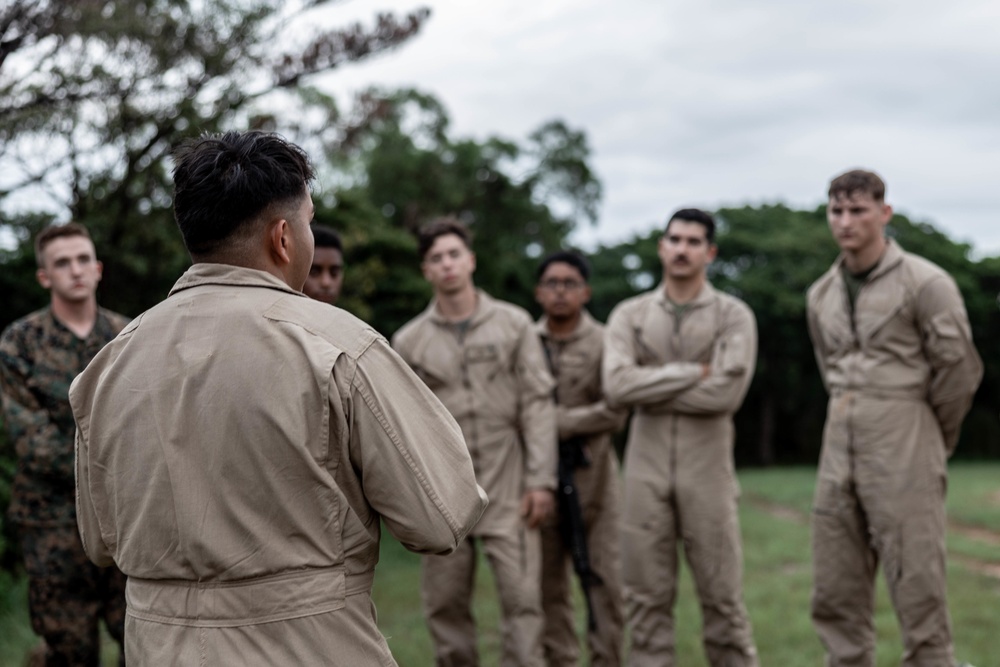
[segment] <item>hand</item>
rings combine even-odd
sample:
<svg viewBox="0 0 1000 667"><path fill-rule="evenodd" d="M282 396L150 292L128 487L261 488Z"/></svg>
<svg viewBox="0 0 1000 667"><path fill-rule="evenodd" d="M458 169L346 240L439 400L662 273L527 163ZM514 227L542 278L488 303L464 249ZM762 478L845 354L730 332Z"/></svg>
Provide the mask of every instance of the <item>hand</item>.
<svg viewBox="0 0 1000 667"><path fill-rule="evenodd" d="M529 489L524 494L521 501L520 514L527 524L529 528L536 528L554 511L554 496L553 492L547 489Z"/></svg>

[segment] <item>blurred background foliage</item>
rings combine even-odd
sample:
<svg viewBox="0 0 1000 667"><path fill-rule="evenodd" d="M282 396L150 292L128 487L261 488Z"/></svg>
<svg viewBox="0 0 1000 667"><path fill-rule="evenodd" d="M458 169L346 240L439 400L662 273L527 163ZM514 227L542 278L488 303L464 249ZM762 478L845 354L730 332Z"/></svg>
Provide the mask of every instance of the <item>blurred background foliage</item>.
<svg viewBox="0 0 1000 667"><path fill-rule="evenodd" d="M427 305L431 291L421 276L413 232L435 214L456 214L474 230L478 286L538 314L533 297L536 264L548 252L567 247L572 230L597 220L602 191L584 132L559 119L544 120L526 137L463 138L452 133L446 108L432 95L416 90L365 90L342 113L334 99L309 84L311 76L397 47L417 35L430 13L419 8L404 16L379 14L371 25L322 28L308 17L328 1L209 0L81 1L15 0L0 10L0 291L0 327L47 303L47 295L35 282L31 237L46 224L73 219L89 226L106 271L98 297L103 305L133 317L161 300L190 263L171 215L170 148L184 138L208 132L252 128L277 131L306 148L317 165L316 220L342 232L347 268L341 305L388 336ZM755 311L761 338L756 376L738 418L737 460L744 465L816 462L826 403L805 325L805 291L838 254L826 226L824 207L802 212L778 203L717 210L719 258L710 269L715 285L745 300ZM939 264L954 276L964 295L986 373L956 456L964 458L1000 458L1000 426L997 417L1000 366L999 257L976 258L967 244L955 242L932 225L896 215L889 230L902 246ZM602 321L618 301L658 285L661 267L655 251L662 225L646 234L585 252L593 266L591 311ZM5 431L0 432L0 507L6 507L14 461ZM8 531L0 531L0 555L8 568L12 562ZM288 29L314 23L306 39L282 39ZM685 202L665 202L665 216Z"/></svg>

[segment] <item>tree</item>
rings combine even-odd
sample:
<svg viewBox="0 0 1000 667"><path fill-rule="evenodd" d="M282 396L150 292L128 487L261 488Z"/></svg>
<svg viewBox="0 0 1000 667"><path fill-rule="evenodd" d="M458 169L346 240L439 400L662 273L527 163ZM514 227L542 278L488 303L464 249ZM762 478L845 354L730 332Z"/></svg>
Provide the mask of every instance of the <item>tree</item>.
<svg viewBox="0 0 1000 667"><path fill-rule="evenodd" d="M297 141L318 146L335 144L346 131L332 99L304 86L309 77L393 48L416 34L430 13L423 8L401 18L380 14L373 27L313 29L303 41L304 22L322 25L321 9L333 3L328 0L302 0L290 4L276 0L177 0L99 1L15 0L0 11L0 218L21 244L22 253L41 220L22 218L22 213L48 211L57 219L75 219L89 226L106 267L102 298L108 306L133 315L160 300L188 262L170 212L169 150L186 136L254 126L280 131ZM302 45L286 51L278 45Z"/></svg>
<svg viewBox="0 0 1000 667"><path fill-rule="evenodd" d="M527 308L533 308L534 264L544 251L562 247L574 225L595 221L602 188L589 166L589 148L584 134L557 120L545 122L522 143L493 136L481 141L450 136L448 114L437 99L414 90L387 92L372 90L362 96L357 107L364 110L365 125L359 125L335 157L342 173L353 180L356 193L364 193L372 211L378 211L394 229L412 234L433 216L455 213L473 230L477 261L476 282L481 288ZM374 309L372 323L390 334L426 303L427 288L420 277L414 245L407 261L411 272L409 279L399 275L369 295ZM389 313L385 303L409 304ZM386 294L382 290L405 290Z"/></svg>

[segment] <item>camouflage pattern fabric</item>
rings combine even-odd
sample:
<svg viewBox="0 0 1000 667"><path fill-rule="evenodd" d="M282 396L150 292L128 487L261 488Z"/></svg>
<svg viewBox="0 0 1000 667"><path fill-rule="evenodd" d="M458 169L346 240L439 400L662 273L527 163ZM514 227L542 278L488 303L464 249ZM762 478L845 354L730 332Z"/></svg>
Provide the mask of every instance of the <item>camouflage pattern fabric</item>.
<svg viewBox="0 0 1000 667"><path fill-rule="evenodd" d="M100 568L91 563L84 552L76 525L51 527L21 527L20 541L29 579L29 609L33 630L45 639L45 666L97 667L100 662L99 620L103 618L111 636L123 646L125 615L125 575L115 567Z"/></svg>
<svg viewBox="0 0 1000 667"><path fill-rule="evenodd" d="M68 391L72 381L104 346L128 323L127 318L101 308L93 329L85 339L80 339L52 315L48 307L16 321L7 328L0 339L0 383L5 421L18 461L8 516L15 523L25 526L75 525L74 454L75 425L68 400Z"/></svg>
<svg viewBox="0 0 1000 667"><path fill-rule="evenodd" d="M117 568L98 568L89 561L83 549L76 524L74 475L74 445L75 425L67 396L72 381L128 322L124 316L99 308L95 325L86 339L77 337L45 308L12 323L0 338L0 385L5 422L17 457L17 470L13 484L8 518L19 527L21 545L29 581L29 610L34 631L45 638L44 665L98 665L100 654L98 620L104 618L112 635L121 643L123 637L125 605L124 593L125 577Z"/></svg>

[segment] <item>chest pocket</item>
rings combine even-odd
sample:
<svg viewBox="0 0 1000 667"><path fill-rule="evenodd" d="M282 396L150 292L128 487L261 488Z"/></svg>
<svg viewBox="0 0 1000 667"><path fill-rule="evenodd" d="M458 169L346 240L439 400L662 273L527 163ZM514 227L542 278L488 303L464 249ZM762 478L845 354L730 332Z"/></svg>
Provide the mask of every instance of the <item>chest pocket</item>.
<svg viewBox="0 0 1000 667"><path fill-rule="evenodd" d="M509 369L510 363L510 352L504 350L500 344L495 342L479 344L471 344L464 347L463 354L463 359L469 374L481 381L490 382L501 372Z"/></svg>

